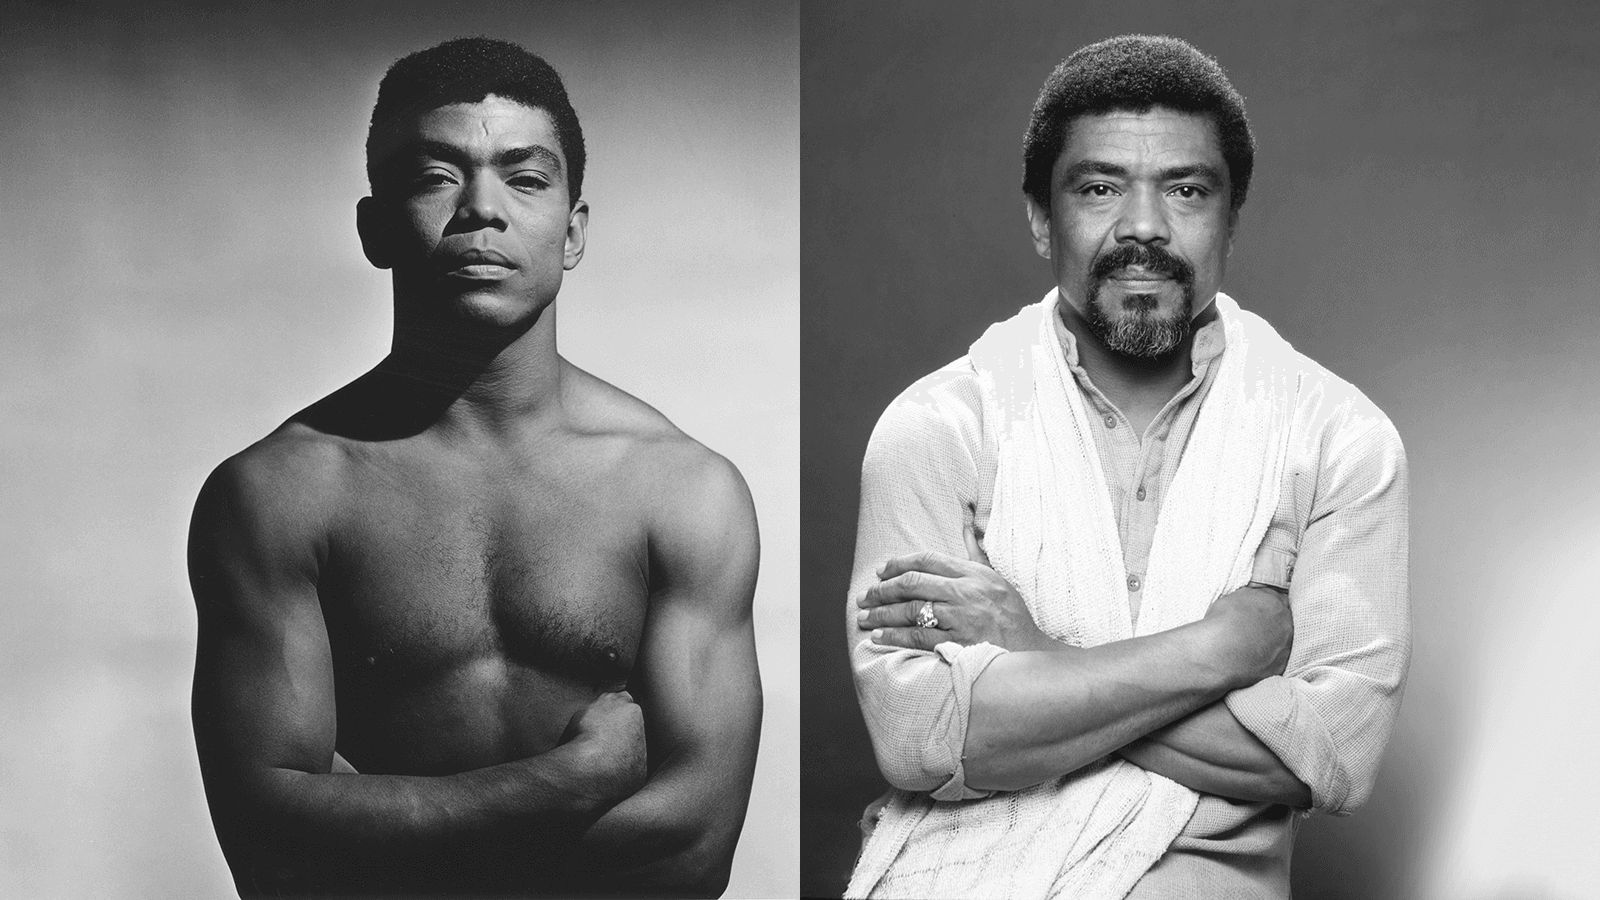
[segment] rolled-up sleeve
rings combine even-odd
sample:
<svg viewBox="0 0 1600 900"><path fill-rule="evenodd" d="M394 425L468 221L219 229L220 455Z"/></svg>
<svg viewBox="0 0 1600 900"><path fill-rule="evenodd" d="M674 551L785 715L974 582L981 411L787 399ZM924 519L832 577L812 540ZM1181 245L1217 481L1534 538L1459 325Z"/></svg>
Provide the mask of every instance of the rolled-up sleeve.
<svg viewBox="0 0 1600 900"><path fill-rule="evenodd" d="M967 648L948 641L931 653L875 645L857 624L857 601L877 579L877 570L891 558L923 550L966 556L963 531L972 521L978 479L975 460L980 431L975 406L962 400L976 389L970 378L953 365L922 379L897 398L880 419L869 442L863 465L856 549L847 607L846 631L857 694L881 772L892 785L906 790L927 791L940 800L968 799L989 794L965 787L962 761L972 685L991 660L1007 651L984 642Z"/></svg>
<svg viewBox="0 0 1600 900"><path fill-rule="evenodd" d="M1295 628L1291 658L1285 673L1229 694L1225 702L1236 718L1268 747L1311 789L1315 810L1345 815L1368 799L1398 710L1410 652L1408 589L1408 483L1403 445L1389 420L1360 396L1338 405L1316 447L1321 461L1307 524L1292 565L1289 593Z"/></svg>

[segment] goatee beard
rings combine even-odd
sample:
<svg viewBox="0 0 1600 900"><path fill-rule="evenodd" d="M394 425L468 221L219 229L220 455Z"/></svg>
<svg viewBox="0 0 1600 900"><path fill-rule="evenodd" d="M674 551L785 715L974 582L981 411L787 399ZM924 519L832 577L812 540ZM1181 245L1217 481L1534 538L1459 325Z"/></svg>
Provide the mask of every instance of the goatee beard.
<svg viewBox="0 0 1600 900"><path fill-rule="evenodd" d="M1152 295L1132 294L1123 300L1123 315L1113 320L1103 310L1101 297L1104 283L1095 283L1085 309L1084 319L1090 330L1104 345L1115 352L1138 358L1157 359L1175 351L1190 336L1194 294L1192 284L1183 284L1183 301L1180 308L1165 316L1157 312L1158 299Z"/></svg>
<svg viewBox="0 0 1600 900"><path fill-rule="evenodd" d="M1121 244L1097 258L1091 268L1088 294L1083 317L1092 334L1114 352L1141 359L1156 359L1174 352L1190 335L1194 304L1193 269L1188 263L1157 246L1138 244ZM1182 304L1168 316L1159 314L1159 298L1149 294L1133 294L1122 299L1122 315L1112 318L1103 305L1104 284L1117 272L1134 266L1172 279L1182 288Z"/></svg>

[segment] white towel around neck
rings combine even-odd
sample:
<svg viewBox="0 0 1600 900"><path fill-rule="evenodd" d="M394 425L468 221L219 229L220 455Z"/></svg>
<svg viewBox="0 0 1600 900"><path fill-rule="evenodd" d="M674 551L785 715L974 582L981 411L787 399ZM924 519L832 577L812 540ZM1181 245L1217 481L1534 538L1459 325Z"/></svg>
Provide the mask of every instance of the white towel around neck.
<svg viewBox="0 0 1600 900"><path fill-rule="evenodd" d="M983 394L984 429L998 441L998 467L984 549L996 571L1017 588L1042 631L1067 644L1086 647L1167 630L1200 619L1214 599L1247 583L1255 555L1278 503L1302 367L1295 352L1267 323L1219 292L1215 299L1226 339L1220 366L1194 427L1157 523L1136 631L1132 623L1119 535L1088 412L1055 330L1056 290L1043 300L990 327L968 353ZM919 793L894 791L861 855L846 897L1072 898L1076 900L1120 900L1165 851L1195 810L1196 792L1113 756L1041 785L976 800L939 802Z"/></svg>

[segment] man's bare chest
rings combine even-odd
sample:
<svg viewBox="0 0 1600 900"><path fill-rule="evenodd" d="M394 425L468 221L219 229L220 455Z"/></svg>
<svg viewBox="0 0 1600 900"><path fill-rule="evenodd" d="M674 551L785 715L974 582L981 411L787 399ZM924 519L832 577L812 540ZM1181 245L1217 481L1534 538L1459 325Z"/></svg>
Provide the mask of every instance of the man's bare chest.
<svg viewBox="0 0 1600 900"><path fill-rule="evenodd" d="M423 683L486 664L531 668L562 679L620 685L633 666L644 625L650 585L648 542L643 514L618 491L574 484L440 482L376 486L355 496L348 513L331 526L328 559L319 588L337 668Z"/></svg>

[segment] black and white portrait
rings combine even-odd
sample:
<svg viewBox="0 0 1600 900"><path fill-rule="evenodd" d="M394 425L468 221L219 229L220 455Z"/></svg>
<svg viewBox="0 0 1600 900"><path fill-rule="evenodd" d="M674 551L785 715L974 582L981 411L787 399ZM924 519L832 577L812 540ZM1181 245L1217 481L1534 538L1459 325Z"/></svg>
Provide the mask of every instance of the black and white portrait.
<svg viewBox="0 0 1600 900"><path fill-rule="evenodd" d="M8 4L3 41L5 333L7 592L0 775L6 797L0 893L17 897L274 895L296 893L793 895L797 889L798 9L786 4L20 4Z"/></svg>
<svg viewBox="0 0 1600 900"><path fill-rule="evenodd" d="M1585 897L1598 876L1585 812L1598 718L1585 695L1594 623L1590 451L1595 431L1595 172L1600 138L1587 112L1600 108L1600 21L1582 4L1153 4L869 5L806 3L803 10L803 571L803 894L909 896L942 863L984 863L942 853L922 867L918 839L943 833L945 809L1008 784L984 755L998 740L971 712L995 666L965 643L983 632L957 601L898 587L907 570L931 584L977 577L962 533L1002 490L985 396L959 372L989 328L1070 284L1058 255L1085 233L1030 220L1023 140L1051 71L1074 51L1120 34L1172 35L1216 60L1243 98L1255 144L1253 177L1229 239L1220 290L1272 326L1293 349L1353 385L1394 426L1409 470L1406 581L1410 660L1389 659L1397 710L1377 769L1324 773L1366 781L1371 793L1330 806L1310 757L1266 741L1324 796L1283 806L1322 810L1292 824L1294 897ZM1126 553L1140 507L1159 500L1161 454L1140 445L1124 473L1105 473ZM1100 214L1087 196L1112 197L1138 219L1134 185L1082 168L1066 213L1087 224ZM930 699L916 691L928 651L859 649L940 638L952 634L941 655L951 693ZM1350 756L1362 721L1327 722L1329 761ZM1302 557L1288 580L1295 603L1331 572ZM1093 437L1098 446L1139 425L1136 397ZM866 827L896 826L900 849L885 859L862 841ZM1128 257L1110 262L1112 277L1161 275L1160 259ZM1395 638L1376 631L1322 663L1343 666ZM1161 244L1207 273L1192 229ZM905 797L879 803L896 784L937 800L923 819ZM1011 700L1041 720L1053 695L1040 687ZM1088 380L1112 399L1118 386L1081 358ZM947 572L899 556L924 550L946 556ZM1316 625L1295 605L1295 651ZM1130 577L1155 559L1118 559ZM868 630L853 622L870 587ZM1375 538L1378 520L1340 538ZM1305 497L1335 499L1326 480ZM1386 564L1361 550L1358 567Z"/></svg>

